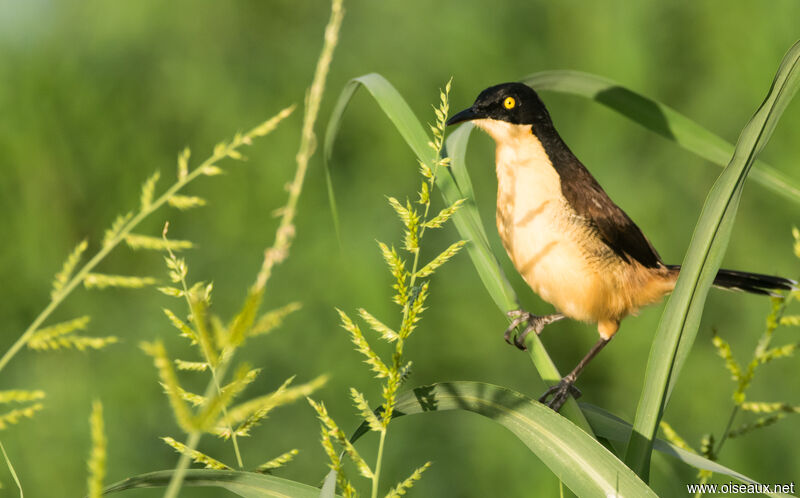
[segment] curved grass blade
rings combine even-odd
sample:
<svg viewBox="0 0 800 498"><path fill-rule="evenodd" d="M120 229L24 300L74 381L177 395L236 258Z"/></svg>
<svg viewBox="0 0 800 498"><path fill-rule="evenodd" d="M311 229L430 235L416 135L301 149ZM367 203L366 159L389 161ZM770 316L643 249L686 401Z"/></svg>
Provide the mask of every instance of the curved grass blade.
<svg viewBox="0 0 800 498"><path fill-rule="evenodd" d="M563 483L579 496L656 497L655 493L615 456L598 442L574 424L545 406L519 393L502 387L476 382L452 382L420 387L399 396L397 402L395 416L399 416L437 411L460 410L474 412L502 425L511 431L534 453L538 456ZM358 430L350 440L354 440L367 431Z"/></svg>
<svg viewBox="0 0 800 498"><path fill-rule="evenodd" d="M759 484L758 482L740 473L694 453L687 451L661 439L656 439L653 446L654 450L661 452L697 469L702 469L729 476L736 479L745 484ZM598 407L580 402L581 408L598 436L617 442L626 443L629 439L632 427L629 423ZM777 493L767 493L766 496L777 497L787 497L792 495Z"/></svg>
<svg viewBox="0 0 800 498"><path fill-rule="evenodd" d="M446 149L451 158L451 168L442 168L436 178L436 182L448 206L459 199L466 199L464 205L455 213L453 220L461 237L468 241L467 251L481 279L494 301L503 312L519 308L517 297L492 252L472 194L472 187L465 164L464 157L472 125L467 124L460 127L447 138ZM433 150L428 146L429 139L423 126L398 91L381 75L372 73L353 79L347 83L341 93L329 122L323 147L331 208L337 227L338 221L330 176L330 159L343 115L356 90L362 86L370 93L420 161L431 164L435 158ZM534 364L542 379L551 386L557 383L561 376L536 334L530 334L527 344ZM586 430L591 430L574 400L570 399L562 409L562 413Z"/></svg>
<svg viewBox="0 0 800 498"><path fill-rule="evenodd" d="M521 80L538 90L546 90L577 95L593 100L610 108L646 128L674 142L681 147L707 160L724 167L733 154L735 146L668 106L633 91L610 79L584 72L565 70L536 72ZM754 168L750 175L752 179L774 192L794 202L800 202L800 185L775 168L761 161L756 161Z"/></svg>
<svg viewBox="0 0 800 498"><path fill-rule="evenodd" d="M208 487L217 487L225 489L245 498L265 498L269 497L294 498L318 498L321 489L293 481L272 476L248 472L199 469L186 470L183 486ZM104 495L135 488L166 487L175 471L169 470L148 473L126 479L110 486L104 490Z"/></svg>
<svg viewBox="0 0 800 498"><path fill-rule="evenodd" d="M783 58L767 97L742 131L733 157L713 186L707 198L690 243L676 287L665 308L650 352L643 389L625 459L629 466L646 480L649 472L650 455L658 424L671 392L696 336L706 296L718 269L729 239L745 180L757 156L769 139L782 113L800 86L800 41L792 46Z"/></svg>
<svg viewBox="0 0 800 498"><path fill-rule="evenodd" d="M629 423L610 413L596 406L584 403L579 404L597 437L624 444L628 441L632 428ZM759 484L755 480L736 471L696 454L686 451L660 439L655 439L654 449L697 469L703 469L729 476L747 484ZM449 409L436 404L431 410L431 403L436 400L425 395L434 386L426 386L401 394L398 398L398 406L403 409L395 413L395 417ZM488 401L504 396L507 389L489 384L473 382L456 381L446 384L455 387L457 391L480 391ZM370 430L366 423L362 423L349 440L353 443ZM782 498L792 496L781 493L768 493L767 496ZM337 474L332 471L326 480L335 480ZM527 403L538 404L529 399Z"/></svg>

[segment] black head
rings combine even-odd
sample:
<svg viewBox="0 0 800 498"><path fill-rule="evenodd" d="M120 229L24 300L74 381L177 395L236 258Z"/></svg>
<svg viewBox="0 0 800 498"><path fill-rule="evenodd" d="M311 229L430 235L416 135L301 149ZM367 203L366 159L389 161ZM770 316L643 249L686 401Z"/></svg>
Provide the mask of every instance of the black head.
<svg viewBox="0 0 800 498"><path fill-rule="evenodd" d="M550 122L550 117L544 105L534 90L522 83L505 83L490 87L481 92L471 107L456 114L448 120L447 125L479 119L491 119L503 121L515 124L539 124L543 122Z"/></svg>

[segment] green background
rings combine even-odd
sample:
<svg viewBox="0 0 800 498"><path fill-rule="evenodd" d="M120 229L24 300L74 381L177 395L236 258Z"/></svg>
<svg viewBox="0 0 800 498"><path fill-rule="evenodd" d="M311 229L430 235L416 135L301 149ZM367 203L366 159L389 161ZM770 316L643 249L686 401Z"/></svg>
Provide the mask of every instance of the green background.
<svg viewBox="0 0 800 498"><path fill-rule="evenodd" d="M162 188L174 179L176 153L188 144L196 161L208 156L214 143L257 124L290 103L302 103L322 41L329 6L325 1L133 2L2 0L0 4L0 328L0 348L5 351L46 304L51 278L75 243L88 236L92 253L113 217L138 205L139 186L156 168L162 172ZM396 86L422 120L431 122L439 87L453 76L452 111L468 106L482 88L544 69L575 69L604 75L669 105L732 142L764 97L783 53L799 36L800 4L794 1L577 2L377 1L355 0L345 2L346 14L317 130L320 137L338 92L351 77L379 71ZM316 394L344 429L358 424L346 392L353 385L378 401L377 385L339 325L334 306L350 312L361 306L391 325L400 319L375 239L399 245L401 227L384 196L413 197L418 185L415 159L372 100L360 94L346 115L332 164L345 240L338 250L329 212L320 156L314 156L298 211L296 240L289 260L275 271L268 288L267 308L301 300L305 308L269 337L253 340L242 356L264 372L246 395L268 393L293 374L299 383L328 372L332 381ZM151 290L80 291L59 308L53 321L92 314L91 335L118 335L123 341L101 352L21 352L3 372L0 388L44 389L46 410L0 434L28 496L81 496L85 489L91 399L103 400L109 443L108 482L174 465L177 456L158 437L181 437L150 360L137 343L163 337L173 358L196 359L159 311L166 305L183 314L182 304ZM681 261L705 195L720 170L586 99L543 93L560 133L619 205L636 221L669 264ZM187 193L206 197L210 205L190 212L158 211L137 231L155 236L169 219L172 237L192 239L198 247L187 254L191 279L215 282L215 311L226 319L235 313L273 237L276 220L270 213L285 201L284 187L293 174L301 117L297 112L273 134L245 150L248 162L226 164L227 175L193 182ZM450 413L398 420L388 434L384 484L388 487L428 459L434 464L412 491L416 496L558 496L557 480L511 433L474 415ZM506 345L500 336L506 325L464 253L439 271L431 284L430 308L405 350L415 366L410 386L445 380L475 380L503 385L537 397L541 387L529 357ZM770 306L767 299L712 290L695 348L664 418L694 445L705 432L721 432L731 407L732 384L710 342L714 328L730 342L738 359L747 362ZM724 267L790 276L800 273L791 251L791 226L799 222L797 206L751 182L746 189ZM589 367L578 382L586 400L632 421L660 305L625 321L615 341ZM301 454L278 475L317 485L327 470L314 413L303 401L277 411L242 444L245 463L251 468L293 447ZM765 483L798 480L799 420L791 419L751 436L727 442L721 462ZM526 308L540 312L552 309L533 295L510 266L494 230L493 144L486 136L475 133L468 157L478 202L494 246ZM799 183L800 103L791 104L762 157ZM569 371L597 338L592 326L564 321L550 326L542 338L562 371ZM764 366L751 390L753 400L798 402L796 359ZM98 270L167 278L161 255L118 249ZM694 472L657 457L653 482L659 494L682 496ZM199 448L233 466L232 445L206 437ZM457 238L450 227L426 236L428 258ZM201 373L182 376L185 387L199 391L207 380ZM367 437L358 446L372 461L377 440ZM14 494L10 474L1 468L2 494ZM780 331L780 342L789 341L797 331ZM128 496L155 496L158 491L133 491ZM184 496L218 496L191 489Z"/></svg>

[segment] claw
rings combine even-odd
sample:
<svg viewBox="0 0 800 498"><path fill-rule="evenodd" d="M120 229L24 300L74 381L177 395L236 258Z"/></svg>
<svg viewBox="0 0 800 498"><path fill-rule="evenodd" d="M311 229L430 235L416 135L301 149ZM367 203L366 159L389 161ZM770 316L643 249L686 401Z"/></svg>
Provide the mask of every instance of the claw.
<svg viewBox="0 0 800 498"><path fill-rule="evenodd" d="M575 399L581 398L582 394L578 388L574 386L574 381L565 377L556 385L551 387L537 400L557 412L558 412L563 405L571 395ZM547 400L552 394L553 398L548 402Z"/></svg>
<svg viewBox="0 0 800 498"><path fill-rule="evenodd" d="M539 335L545 326L553 322L565 317L561 314L555 314L540 316L535 315L529 312L521 310L515 310L507 312L507 316L514 319L504 333L504 339L508 344L513 345L522 351L526 351L525 338L532 331ZM521 334L514 335L514 331L523 321L529 324ZM514 337L512 342L512 334Z"/></svg>
<svg viewBox="0 0 800 498"><path fill-rule="evenodd" d="M509 326L504 333L504 340L510 345L515 345L519 346L516 341L516 336L513 343L511 337L516 328L523 322L530 319L531 316L536 316L521 310L514 310L507 313L510 318L514 318ZM524 349L524 343L522 349Z"/></svg>

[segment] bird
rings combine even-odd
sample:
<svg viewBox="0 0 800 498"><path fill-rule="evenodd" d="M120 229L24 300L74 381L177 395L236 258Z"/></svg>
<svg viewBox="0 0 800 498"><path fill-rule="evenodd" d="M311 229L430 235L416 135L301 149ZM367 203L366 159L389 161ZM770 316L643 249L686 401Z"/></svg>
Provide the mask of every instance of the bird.
<svg viewBox="0 0 800 498"><path fill-rule="evenodd" d="M504 335L506 341L524 350L526 336L532 332L540 334L546 325L565 318L596 324L600 338L573 370L538 399L557 412L570 396L578 398L581 394L574 384L583 369L614 337L623 319L644 307L660 301L674 289L681 266L665 264L659 254L641 230L619 206L615 204L589 171L569 148L554 127L550 114L536 92L524 83L512 82L492 86L482 91L471 106L452 116L447 122L448 126L469 121L487 133L495 141L497 185L496 225L503 245L515 268L534 292L557 309L555 314L537 315L521 309L509 312L511 323ZM765 295L776 295L776 291L797 289L797 281L779 277L721 269L713 282L715 287ZM526 324L525 331L512 334L520 324Z"/></svg>

